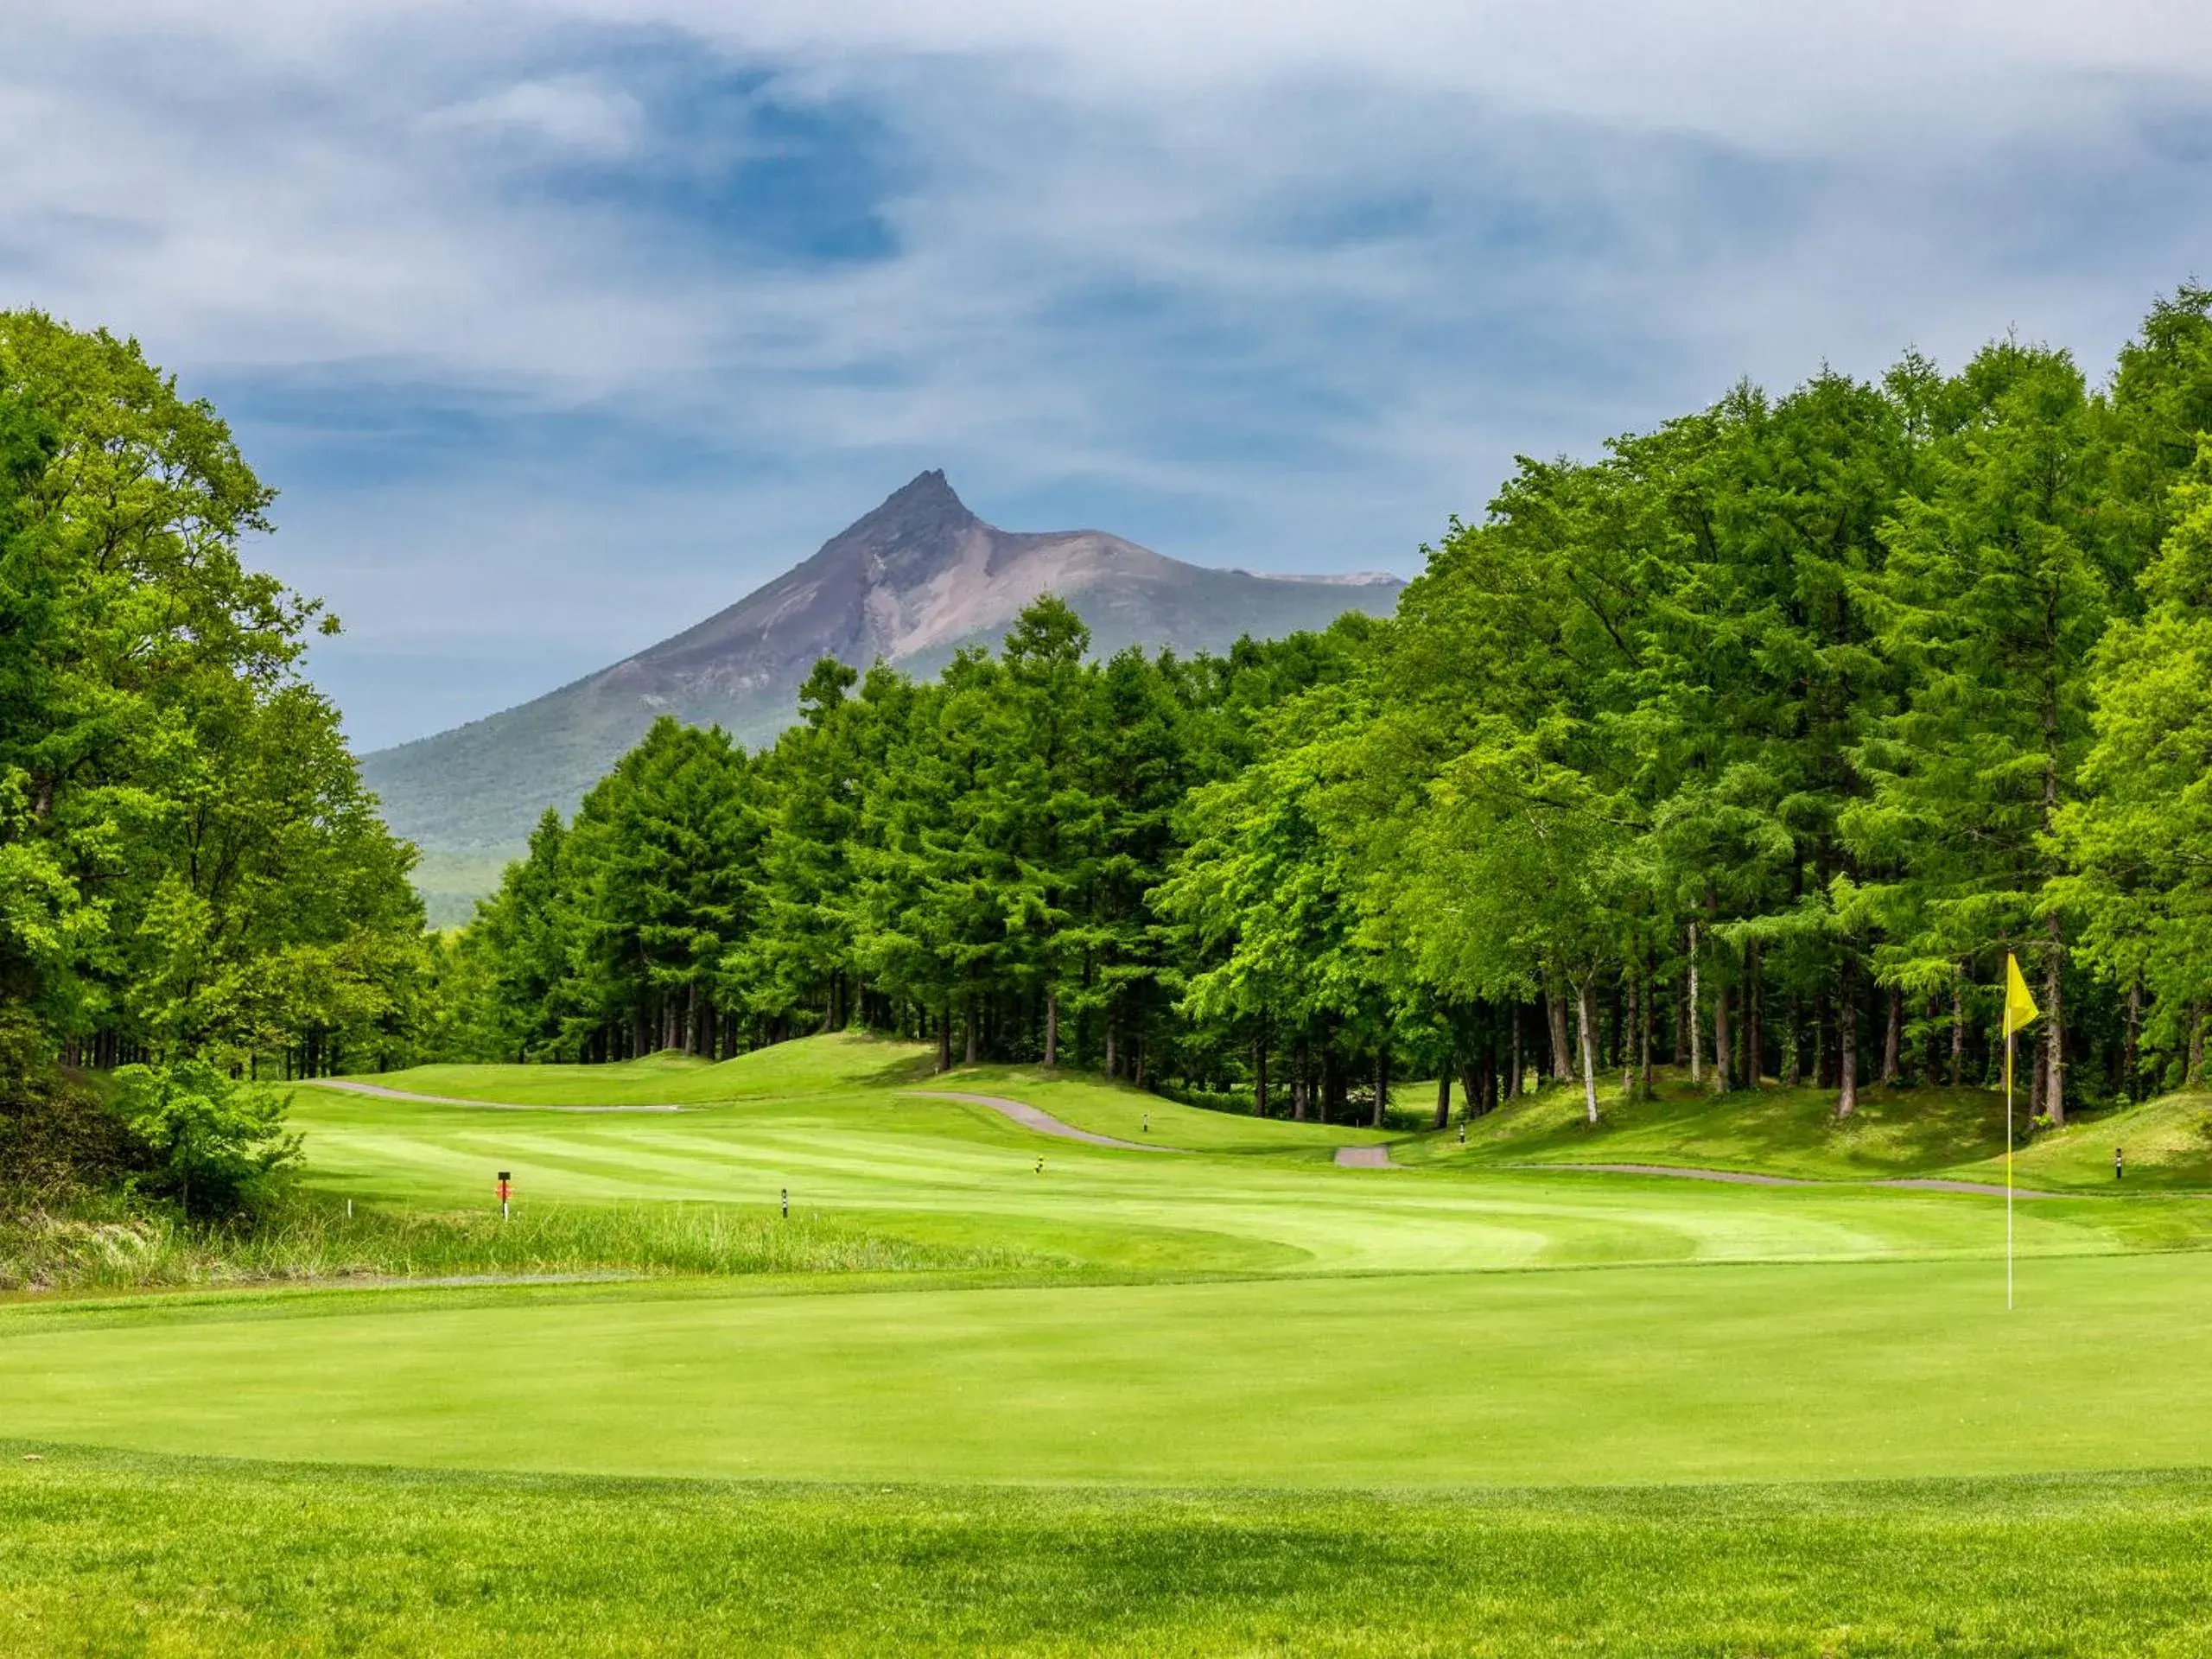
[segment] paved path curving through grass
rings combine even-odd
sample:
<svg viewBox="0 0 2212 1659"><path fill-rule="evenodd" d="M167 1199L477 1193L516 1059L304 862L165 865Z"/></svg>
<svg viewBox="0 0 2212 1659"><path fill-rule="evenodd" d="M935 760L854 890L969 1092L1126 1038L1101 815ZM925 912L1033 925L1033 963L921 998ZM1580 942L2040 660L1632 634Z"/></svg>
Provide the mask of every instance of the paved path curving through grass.
<svg viewBox="0 0 2212 1659"><path fill-rule="evenodd" d="M1370 1145L1339 1147L1335 1150L1334 1163L1342 1167L1376 1168L1390 1166L1388 1146Z"/></svg>
<svg viewBox="0 0 2212 1659"><path fill-rule="evenodd" d="M1150 1152L1181 1152L1185 1148L1129 1141L1093 1133L1067 1123L1033 1106L1005 1097L960 1091L906 1090L902 1092L916 1097L951 1101L987 1107L1036 1132L1106 1147Z"/></svg>
<svg viewBox="0 0 2212 1659"><path fill-rule="evenodd" d="M452 1096L413 1093L351 1080L321 1078L312 1080L315 1087L410 1103L456 1106L501 1111L558 1112L591 1114L613 1113L675 1113L686 1109L672 1104L555 1105L491 1102Z"/></svg>

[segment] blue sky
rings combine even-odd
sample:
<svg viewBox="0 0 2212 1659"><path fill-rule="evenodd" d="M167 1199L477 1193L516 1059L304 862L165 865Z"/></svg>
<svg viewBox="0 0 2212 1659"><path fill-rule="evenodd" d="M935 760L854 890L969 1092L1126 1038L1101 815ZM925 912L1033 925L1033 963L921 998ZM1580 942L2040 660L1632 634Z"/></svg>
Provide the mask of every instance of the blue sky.
<svg viewBox="0 0 2212 1659"><path fill-rule="evenodd" d="M1180 557L1260 569L1413 569L1449 514L1476 515L1516 454L1587 453L1609 435L1708 401L1743 374L1782 387L1824 364L1872 374L1910 345L1951 363L2005 329L2072 346L2097 374L2156 292L2212 268L2212 16L2164 1L1841 5L1547 3L1016 5L1009 0L725 3L181 5L157 0L11 17L0 60L0 299L125 332L227 413L279 499L279 531L256 556L346 619L313 664L364 748L406 739L516 702L678 630L781 570L921 468L942 466L974 508L1009 529L1104 526Z"/></svg>

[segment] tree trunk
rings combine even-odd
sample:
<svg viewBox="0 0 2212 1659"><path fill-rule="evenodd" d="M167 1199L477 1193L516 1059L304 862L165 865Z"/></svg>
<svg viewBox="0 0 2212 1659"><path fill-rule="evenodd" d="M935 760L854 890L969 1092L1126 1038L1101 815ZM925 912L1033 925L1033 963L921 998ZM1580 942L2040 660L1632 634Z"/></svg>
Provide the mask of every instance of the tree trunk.
<svg viewBox="0 0 2212 1659"><path fill-rule="evenodd" d="M1111 1078L1117 1075L1117 1032L1113 1016L1109 1012L1106 1020L1104 1036L1103 1066L1105 1077Z"/></svg>
<svg viewBox="0 0 2212 1659"><path fill-rule="evenodd" d="M1895 1086L1899 1080L1902 1039L1902 994L1893 987L1887 994L1885 1027L1882 1065L1881 1082L1885 1086Z"/></svg>
<svg viewBox="0 0 2212 1659"><path fill-rule="evenodd" d="M964 1063L972 1067L980 1062L980 1023L976 999L971 995L966 1004L964 1024Z"/></svg>
<svg viewBox="0 0 2212 1659"><path fill-rule="evenodd" d="M1298 1122L1305 1122L1308 1116L1310 1085L1310 1054L1306 1039L1300 1035L1294 1046L1292 1086L1293 1120Z"/></svg>
<svg viewBox="0 0 2212 1659"><path fill-rule="evenodd" d="M2139 976L2131 979L2123 1046L2121 1085L2126 1097L2132 1101L2138 1096L2137 1081L2139 1062L2139 1040L2142 1001L2142 987Z"/></svg>
<svg viewBox="0 0 2212 1659"><path fill-rule="evenodd" d="M952 1067L951 1028L951 1005L948 999L940 1010L938 1024L938 1039L937 1071L947 1073Z"/></svg>
<svg viewBox="0 0 2212 1659"><path fill-rule="evenodd" d="M1745 1058L1741 1073L1745 1085L1755 1091L1763 1087L1764 1065L1764 1002L1760 947L1755 940L1748 947L1746 959L1745 996L1744 1047Z"/></svg>
<svg viewBox="0 0 2212 1659"><path fill-rule="evenodd" d="M1640 1097L1649 1099L1652 1091L1652 1046L1654 1030L1654 1006L1656 988L1647 945L1642 969L1641 1014L1638 1066Z"/></svg>
<svg viewBox="0 0 2212 1659"><path fill-rule="evenodd" d="M2064 1030L2062 969L2063 952L2063 933L2058 918L2055 914L2045 918L2049 950L2044 979L2044 1000L2042 1013L2045 1026L2044 1042L2046 1070L2043 1105L2054 1128L2064 1125Z"/></svg>
<svg viewBox="0 0 2212 1659"><path fill-rule="evenodd" d="M1370 1128L1383 1128L1386 1107L1388 1101L1390 1068L1388 1046L1378 1046L1376 1056L1374 1080L1375 1096Z"/></svg>
<svg viewBox="0 0 2212 1659"><path fill-rule="evenodd" d="M1507 1099L1517 1098L1522 1091L1523 1078L1522 1031L1523 1012L1518 1001L1511 1004L1510 1045L1510 1067L1504 1092Z"/></svg>
<svg viewBox="0 0 2212 1659"><path fill-rule="evenodd" d="M1440 1130L1448 1127L1450 1120L1452 1083L1452 1067L1449 1059L1440 1071L1434 1122L1434 1128Z"/></svg>
<svg viewBox="0 0 2212 1659"><path fill-rule="evenodd" d="M1694 921L1688 927L1688 978L1686 1021L1688 1036L1688 1064L1692 1084L1696 1085L1702 1082L1700 1015L1700 993L1698 963L1698 928Z"/></svg>
<svg viewBox="0 0 2212 1659"><path fill-rule="evenodd" d="M1578 1022L1580 1027L1583 1082L1586 1122L1593 1126L1599 1122L1595 1077L1594 1027L1596 1018L1594 982L1586 976L1577 987Z"/></svg>
<svg viewBox="0 0 2212 1659"><path fill-rule="evenodd" d="M1783 1087L1793 1089L1800 1086L1803 1080L1802 1011L1798 997L1793 993L1787 1000L1785 1009L1786 1027L1783 1035L1784 1050L1781 1081Z"/></svg>
<svg viewBox="0 0 2212 1659"><path fill-rule="evenodd" d="M1255 1039L1255 1115L1261 1117L1268 1116L1269 1104L1268 1046L1266 1033L1263 1027Z"/></svg>
<svg viewBox="0 0 2212 1659"><path fill-rule="evenodd" d="M1715 985L1713 997L1713 1090L1716 1095L1726 1094L1732 1087L1732 1049L1730 1024L1731 988L1724 983Z"/></svg>
<svg viewBox="0 0 2212 1659"><path fill-rule="evenodd" d="M1847 955L1839 968L1837 992L1837 1027L1839 1046L1838 1102L1835 1114L1840 1119L1854 1113L1858 1101L1856 989L1851 962Z"/></svg>
<svg viewBox="0 0 2212 1659"><path fill-rule="evenodd" d="M1058 1033L1059 1014L1056 988L1046 993L1044 1055L1044 1065L1049 1069L1056 1067L1058 1062Z"/></svg>
<svg viewBox="0 0 2212 1659"><path fill-rule="evenodd" d="M1573 1063L1570 1058L1565 1001L1555 989L1548 989L1545 997L1551 1048L1551 1069L1554 1078L1564 1080L1573 1077Z"/></svg>
<svg viewBox="0 0 2212 1659"><path fill-rule="evenodd" d="M1637 1023L1637 1004L1641 982L1632 971L1624 989L1626 1018L1617 1045L1621 1076L1621 1095L1624 1103L1636 1099L1633 1040Z"/></svg>
<svg viewBox="0 0 2212 1659"><path fill-rule="evenodd" d="M1952 995L1952 1030L1949 1077L1950 1086L1956 1088L1962 1084L1965 1054L1966 1022L1962 987L1955 982Z"/></svg>
<svg viewBox="0 0 2212 1659"><path fill-rule="evenodd" d="M2198 1086L2202 1081L2203 1062L2204 1012L2201 1007L2191 1012L2185 1085L2191 1087Z"/></svg>

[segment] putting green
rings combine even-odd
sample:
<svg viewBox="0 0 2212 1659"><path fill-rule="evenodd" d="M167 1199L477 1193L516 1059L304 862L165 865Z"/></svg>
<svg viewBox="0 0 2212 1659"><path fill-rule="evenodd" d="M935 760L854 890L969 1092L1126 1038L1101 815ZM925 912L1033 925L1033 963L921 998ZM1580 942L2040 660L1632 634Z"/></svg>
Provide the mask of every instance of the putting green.
<svg viewBox="0 0 2212 1659"><path fill-rule="evenodd" d="M2001 1268L1986 1262L1725 1267L779 1295L694 1285L505 1294L374 1293L100 1310L16 1310L0 1319L0 1393L9 1435L156 1451L430 1466L811 1479L1359 1487L1955 1475L2201 1465L2212 1449L2212 1256L2187 1254L2036 1262L2017 1313L2004 1310Z"/></svg>

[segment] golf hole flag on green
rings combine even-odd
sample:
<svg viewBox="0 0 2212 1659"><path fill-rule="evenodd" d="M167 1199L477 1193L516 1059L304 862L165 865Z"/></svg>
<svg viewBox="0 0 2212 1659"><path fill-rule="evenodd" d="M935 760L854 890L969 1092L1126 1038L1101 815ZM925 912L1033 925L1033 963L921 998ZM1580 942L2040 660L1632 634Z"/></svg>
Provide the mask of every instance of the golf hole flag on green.
<svg viewBox="0 0 2212 1659"><path fill-rule="evenodd" d="M2008 951L2006 961L2005 1033L2008 1039L2038 1018L2040 1012L2020 970L2015 956Z"/></svg>
<svg viewBox="0 0 2212 1659"><path fill-rule="evenodd" d="M2013 1083L2014 1036L2039 1016L2040 1012L2020 971L2015 954L2007 951L2004 1022L2005 1065L2006 1161L2005 1169L2007 1241L2006 1266L2007 1308L2013 1306Z"/></svg>

